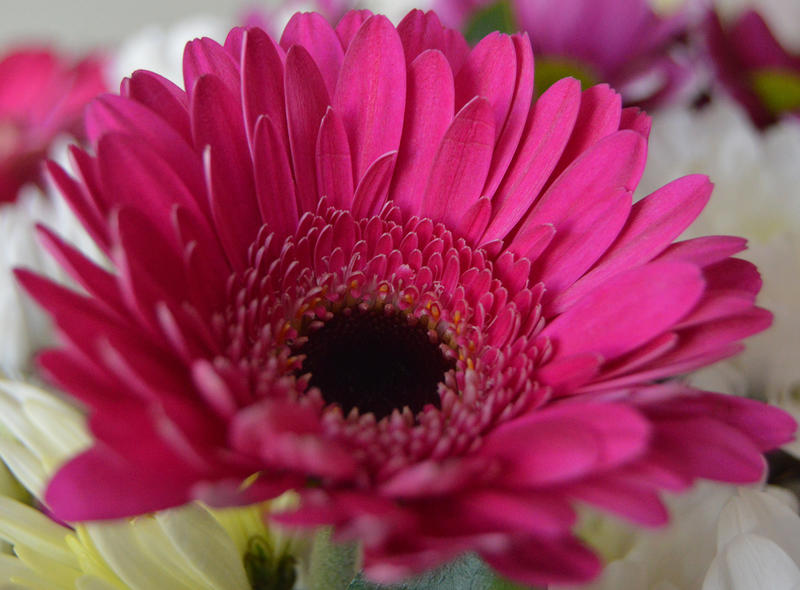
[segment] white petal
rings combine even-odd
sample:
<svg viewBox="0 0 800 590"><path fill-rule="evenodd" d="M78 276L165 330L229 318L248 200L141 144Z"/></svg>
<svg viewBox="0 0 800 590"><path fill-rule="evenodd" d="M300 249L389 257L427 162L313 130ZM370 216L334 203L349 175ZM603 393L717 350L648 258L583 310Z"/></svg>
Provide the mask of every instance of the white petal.
<svg viewBox="0 0 800 590"><path fill-rule="evenodd" d="M133 529L127 521L115 521L113 522L91 523L86 525L86 530L99 553L113 571L133 590L197 590L190 584L184 583L173 571L162 562L154 561L146 548L141 546Z"/></svg>
<svg viewBox="0 0 800 590"><path fill-rule="evenodd" d="M49 555L53 558L65 564L76 566L75 556L68 549L65 539L70 533L69 529L57 524L42 513L28 506L10 498L0 497L0 537L12 543L27 546L43 554Z"/></svg>
<svg viewBox="0 0 800 590"><path fill-rule="evenodd" d="M207 510L196 504L191 504L184 507L157 513L156 518L164 532L187 562L192 565L211 588L222 590L249 590L249 583L242 562L242 557L225 530Z"/></svg>
<svg viewBox="0 0 800 590"><path fill-rule="evenodd" d="M702 590L800 590L800 570L788 555L774 542L754 534L743 534L729 541L721 553L714 559L703 583Z"/></svg>
<svg viewBox="0 0 800 590"><path fill-rule="evenodd" d="M744 533L754 533L770 540L783 549L794 562L800 563L800 517L783 503L765 492L741 488L737 496L734 496L722 510L718 524L717 541L718 553L733 539Z"/></svg>

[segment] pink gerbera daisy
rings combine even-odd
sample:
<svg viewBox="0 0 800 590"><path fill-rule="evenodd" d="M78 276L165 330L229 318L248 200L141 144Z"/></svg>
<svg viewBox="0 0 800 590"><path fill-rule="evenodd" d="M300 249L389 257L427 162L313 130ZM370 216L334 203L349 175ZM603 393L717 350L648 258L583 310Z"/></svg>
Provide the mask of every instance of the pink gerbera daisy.
<svg viewBox="0 0 800 590"><path fill-rule="evenodd" d="M40 181L42 164L52 140L59 134L79 134L83 110L89 100L107 90L103 75L102 62L93 55L77 62L48 48L31 46L17 48L0 57L0 202L14 201L22 184Z"/></svg>
<svg viewBox="0 0 800 590"><path fill-rule="evenodd" d="M631 196L644 167L649 119L603 85L585 90L572 78L555 84L532 105L533 55L526 35L491 34L470 51L462 35L442 27L434 13L411 12L396 28L383 16L354 10L333 28L318 14L296 14L277 43L259 28L234 29L222 46L207 38L189 42L184 57L185 92L152 72L138 71L122 84L123 96L103 95L88 108L86 124L94 155L74 149L78 180L51 164L56 183L114 265L114 273L98 268L45 228L42 240L87 292L81 295L23 270L17 274L30 293L53 314L64 346L41 355L41 365L55 383L88 406L95 445L62 467L50 485L46 501L67 521L118 517L175 506L197 498L217 505L258 501L292 488L302 497L298 510L280 518L295 525L335 524L339 538L362 542L367 575L392 581L471 550L500 571L524 583L575 582L597 575L600 561L572 535L575 501L588 502L649 526L668 520L658 490L683 490L699 477L735 482L756 482L764 470L761 452L790 440L796 424L785 413L752 401L703 392L664 379L739 352L737 340L768 327L771 314L752 305L761 282L753 265L729 256L745 248L741 238L714 237L671 243L701 211L712 189L705 176L682 177L632 206Z"/></svg>
<svg viewBox="0 0 800 590"><path fill-rule="evenodd" d="M537 61L536 82L537 91L544 91L557 80L568 75L576 77L589 85L605 81L618 90L626 103L649 108L682 98L693 76L688 47L683 43L692 14L689 4L669 16L655 13L649 0L489 0L436 0L432 3L446 24L470 30L481 28L484 21L511 31L522 30L529 33Z"/></svg>

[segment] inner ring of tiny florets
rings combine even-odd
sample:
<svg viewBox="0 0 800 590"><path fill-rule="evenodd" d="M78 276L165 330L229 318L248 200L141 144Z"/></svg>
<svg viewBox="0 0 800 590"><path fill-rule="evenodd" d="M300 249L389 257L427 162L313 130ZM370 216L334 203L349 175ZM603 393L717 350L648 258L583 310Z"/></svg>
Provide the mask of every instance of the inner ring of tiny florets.
<svg viewBox="0 0 800 590"><path fill-rule="evenodd" d="M454 359L448 358L446 345L441 344L437 331L428 329L425 322L390 308L369 308L363 307L345 307L328 320L312 327L294 353L304 359L297 375L309 375L309 386L318 388L327 404L337 404L346 415L354 409L360 414L373 413L378 420L406 407L415 415L429 404L441 409L439 384L444 382L446 373L455 367Z"/></svg>

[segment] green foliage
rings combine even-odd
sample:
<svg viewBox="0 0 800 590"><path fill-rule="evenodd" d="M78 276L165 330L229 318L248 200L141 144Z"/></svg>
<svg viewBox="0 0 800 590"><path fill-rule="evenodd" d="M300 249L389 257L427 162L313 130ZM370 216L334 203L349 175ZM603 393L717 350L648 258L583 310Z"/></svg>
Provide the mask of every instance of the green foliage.
<svg viewBox="0 0 800 590"><path fill-rule="evenodd" d="M751 77L753 89L767 110L775 116L800 109L800 73L794 71L779 69L765 69L753 73Z"/></svg>
<svg viewBox="0 0 800 590"><path fill-rule="evenodd" d="M476 12L467 23L464 33L467 40L470 44L474 44L490 33L495 31L499 31L505 33L514 33L519 29L511 7L510 0L500 0Z"/></svg>
<svg viewBox="0 0 800 590"><path fill-rule="evenodd" d="M255 590L293 590L296 579L296 563L294 557L285 553L277 554L268 539L256 535L249 540L247 550L244 557L244 565L251 587Z"/></svg>
<svg viewBox="0 0 800 590"><path fill-rule="evenodd" d="M475 555L466 555L440 568L403 583L389 586L382 586L370 583L359 576L349 585L348 590L530 590L497 577L491 569Z"/></svg>

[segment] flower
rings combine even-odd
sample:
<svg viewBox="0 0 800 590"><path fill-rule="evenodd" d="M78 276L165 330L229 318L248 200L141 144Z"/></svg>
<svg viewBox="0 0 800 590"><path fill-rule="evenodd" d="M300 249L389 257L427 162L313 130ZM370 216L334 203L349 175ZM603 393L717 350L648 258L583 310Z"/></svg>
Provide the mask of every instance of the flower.
<svg viewBox="0 0 800 590"><path fill-rule="evenodd" d="M706 43L718 82L734 99L741 103L757 126L764 127L773 123L785 115L800 116L800 53L792 52L775 37L762 16L754 10L747 10L732 23L724 23L714 11L709 13L705 27Z"/></svg>
<svg viewBox="0 0 800 590"><path fill-rule="evenodd" d="M76 61L49 48L40 46L27 46L9 50L0 59L0 203L16 200L20 187L27 183L40 181L42 162L52 141L62 133L80 134L79 124L83 109L89 100L107 89L103 76L102 60L95 56L89 56Z"/></svg>
<svg viewBox="0 0 800 590"><path fill-rule="evenodd" d="M695 77L689 51L679 42L693 18L692 6L688 3L669 14L661 14L653 9L649 0L568 0L557 2L542 0L437 0L433 5L446 24L457 27L480 28L482 20L488 20L491 26L503 25L507 31L523 30L529 33L536 58L536 86L539 93L564 76L574 76L589 86L605 81L619 91L627 104L635 104L648 108L670 102L683 102L693 90Z"/></svg>
<svg viewBox="0 0 800 590"><path fill-rule="evenodd" d="M272 506L263 503L245 508L211 510L197 503L131 519L69 526L53 520L45 513L4 493L0 497L0 538L13 546L13 556L0 556L0 579L15 584L14 588L37 590L41 588L150 590L154 588L202 588L208 590L247 590L270 587L279 590L307 588L302 579L296 587L290 583L295 574L295 555L307 553L306 542L286 536L280 530L266 527L264 515ZM76 451L88 446L90 439L82 414L49 392L22 382L0 381L0 426L0 456L36 500L41 501L45 483L59 464ZM282 498L271 504L286 504L289 498ZM280 576L286 579L286 584L275 583ZM263 584L265 577L272 581L271 587ZM331 590L344 587L330 585Z"/></svg>
<svg viewBox="0 0 800 590"><path fill-rule="evenodd" d="M55 383L89 407L93 446L58 470L45 497L57 516L69 521L118 517L176 506L196 498L213 505L258 501L294 488L302 504L278 520L297 525L333 524L339 539L363 542L366 574L391 581L473 550L503 574L526 583L581 581L597 575L599 560L572 536L573 502L584 501L652 526L668 520L657 491L686 489L698 476L740 483L758 480L763 469L762 451L790 440L796 423L778 409L661 380L737 353L740 339L769 325L770 314L752 305L760 283L754 266L730 256L745 247L739 238L715 237L671 244L704 206L712 187L702 175L678 179L632 206L630 198L644 167L649 119L604 85L582 91L573 78L556 83L532 105L533 56L526 35L491 34L470 50L462 36L442 27L434 13L412 12L395 28L385 17L355 10L332 29L319 14L297 14L276 43L258 28L232 30L223 46L205 38L188 43L183 63L188 93L150 72L137 72L122 85L124 96L102 96L88 108L86 124L94 155L73 149L79 180L51 164L54 179L113 263L114 273L99 268L46 229L42 241L86 291L83 295L20 269L21 284L53 315L64 345L40 355L40 365Z"/></svg>
<svg viewBox="0 0 800 590"><path fill-rule="evenodd" d="M601 579L591 585L580 587L586 590L751 590L755 588L793 588L800 580L800 554L795 540L800 532L800 516L797 511L797 498L780 488L768 487L763 490L706 484L697 486L684 496L672 498L669 503L674 519L671 525L660 531L634 530L623 524L597 518L587 527L590 542L622 545L622 550L609 563Z"/></svg>
<svg viewBox="0 0 800 590"><path fill-rule="evenodd" d="M800 149L800 121L788 118L762 131L753 126L746 113L737 103L727 100L716 100L698 112L673 109L657 114L650 142L650 158L640 187L643 194L675 176L701 169L707 171L715 184L715 197L689 230L690 237L706 234L735 234L747 237L750 247L742 256L759 266L764 282L759 301L774 313L775 321L770 329L752 339L743 354L692 374L691 380L694 386L767 400L800 417L800 375L797 352L800 348L800 265L800 191L800 170L796 164ZM800 445L794 441L785 449L800 456Z"/></svg>

